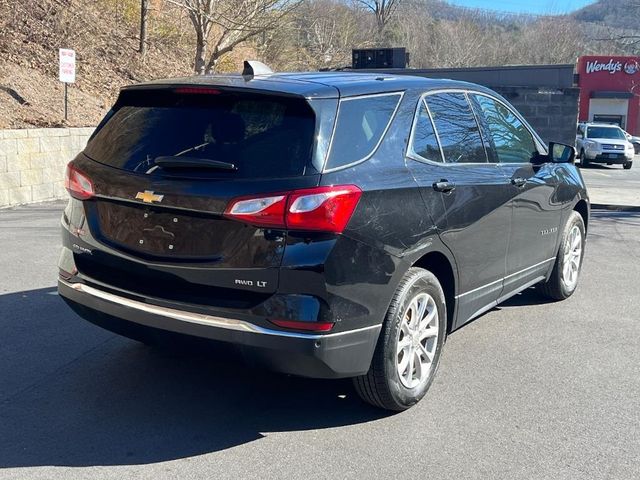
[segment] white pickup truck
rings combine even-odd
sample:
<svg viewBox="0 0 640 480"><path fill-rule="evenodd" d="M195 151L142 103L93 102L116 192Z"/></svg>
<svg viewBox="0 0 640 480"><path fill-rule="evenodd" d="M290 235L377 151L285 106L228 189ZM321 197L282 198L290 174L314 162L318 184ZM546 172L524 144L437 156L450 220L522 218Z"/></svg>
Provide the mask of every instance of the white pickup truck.
<svg viewBox="0 0 640 480"><path fill-rule="evenodd" d="M634 146L628 139L626 133L617 125L597 123L580 123L578 127L576 143L576 150L578 151L580 162L582 167L586 167L591 163L601 163L609 165L618 164L622 164L624 169L629 169L632 167L634 155Z"/></svg>

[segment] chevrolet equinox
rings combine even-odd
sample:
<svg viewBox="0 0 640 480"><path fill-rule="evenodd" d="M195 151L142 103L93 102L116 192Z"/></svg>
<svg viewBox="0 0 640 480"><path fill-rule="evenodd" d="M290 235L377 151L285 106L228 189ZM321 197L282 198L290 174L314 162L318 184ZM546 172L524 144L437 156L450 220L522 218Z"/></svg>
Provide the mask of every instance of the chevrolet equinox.
<svg viewBox="0 0 640 480"><path fill-rule="evenodd" d="M535 285L551 299L563 300L575 292L583 259L590 207L583 179L574 164L575 148L558 143L546 145L508 101L487 88L464 82L382 74L328 72L211 76L154 81L123 88L114 106L98 126L83 151L67 165L66 186L71 198L62 216L63 246L59 264L59 293L79 316L116 333L150 344L161 335L188 335L232 344L253 361L280 372L316 378L353 377L355 388L364 401L389 410L404 410L422 399L433 380L447 335L513 295Z"/></svg>

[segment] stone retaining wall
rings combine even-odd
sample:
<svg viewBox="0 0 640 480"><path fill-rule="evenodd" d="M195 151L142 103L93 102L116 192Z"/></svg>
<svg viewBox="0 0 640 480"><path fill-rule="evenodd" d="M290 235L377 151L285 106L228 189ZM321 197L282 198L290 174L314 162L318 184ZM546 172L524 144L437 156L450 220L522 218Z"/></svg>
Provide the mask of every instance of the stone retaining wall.
<svg viewBox="0 0 640 480"><path fill-rule="evenodd" d="M38 129L0 130L0 208L15 205L63 198L67 195L63 183L66 164L82 150L94 128L42 128Z"/></svg>

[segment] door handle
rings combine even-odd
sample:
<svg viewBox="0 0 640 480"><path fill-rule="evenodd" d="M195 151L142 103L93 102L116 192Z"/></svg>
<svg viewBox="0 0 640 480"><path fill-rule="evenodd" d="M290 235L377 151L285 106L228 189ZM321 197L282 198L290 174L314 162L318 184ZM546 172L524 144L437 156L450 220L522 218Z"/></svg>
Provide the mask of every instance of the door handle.
<svg viewBox="0 0 640 480"><path fill-rule="evenodd" d="M527 180L524 178L520 177L516 177L511 179L511 184L517 187L522 187L526 184Z"/></svg>
<svg viewBox="0 0 640 480"><path fill-rule="evenodd" d="M451 182L445 179L441 180L433 183L433 189L439 192L445 193L449 193L453 191L455 188L455 183Z"/></svg>

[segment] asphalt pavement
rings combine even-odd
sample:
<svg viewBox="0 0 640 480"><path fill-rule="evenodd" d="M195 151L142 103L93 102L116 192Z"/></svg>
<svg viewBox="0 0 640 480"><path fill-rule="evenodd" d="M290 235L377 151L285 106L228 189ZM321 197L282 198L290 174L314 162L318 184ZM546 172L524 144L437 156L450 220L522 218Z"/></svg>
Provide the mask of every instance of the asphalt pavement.
<svg viewBox="0 0 640 480"><path fill-rule="evenodd" d="M614 165L610 166L597 164L592 164L586 168L580 168L589 192L590 199L593 204L640 207L640 156L636 156L633 167L629 170L625 170L619 165Z"/></svg>
<svg viewBox="0 0 640 480"><path fill-rule="evenodd" d="M154 349L114 335L82 321L67 308L55 291L61 204L47 204L0 211L0 478L24 479L286 478L291 479L335 478L534 479L640 479L640 213L593 212L581 284L574 296L565 302L549 303L532 290L526 291L449 336L436 380L422 403L404 413L389 414L360 403L348 381L319 381L302 379L251 370L232 356Z"/></svg>

